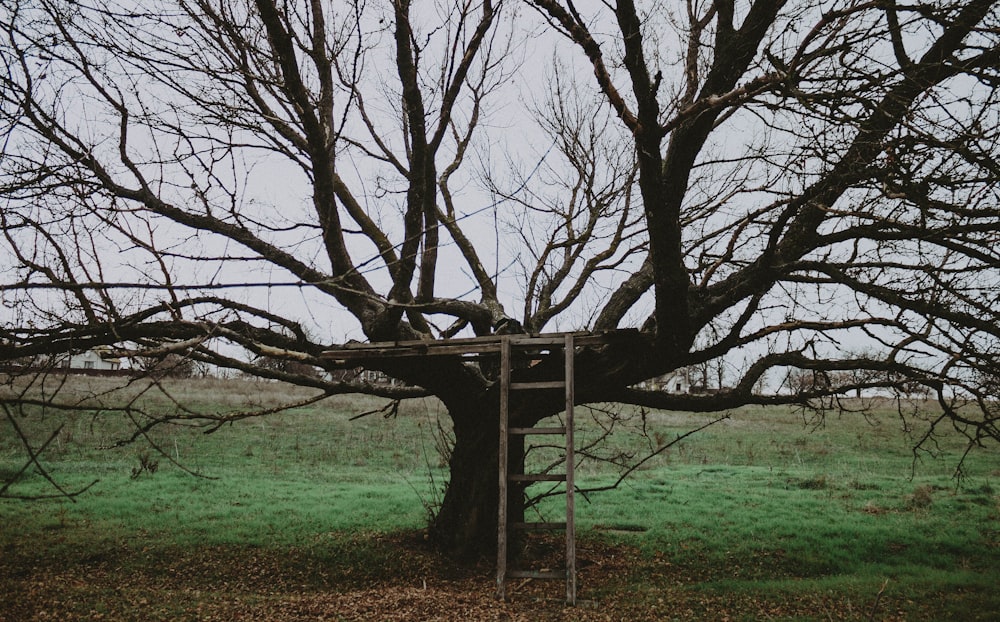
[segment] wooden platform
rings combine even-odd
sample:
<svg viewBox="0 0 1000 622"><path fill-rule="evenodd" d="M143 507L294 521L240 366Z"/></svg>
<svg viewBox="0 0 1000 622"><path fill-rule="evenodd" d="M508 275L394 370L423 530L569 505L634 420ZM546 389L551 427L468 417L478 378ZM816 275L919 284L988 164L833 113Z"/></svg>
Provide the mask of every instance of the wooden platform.
<svg viewBox="0 0 1000 622"><path fill-rule="evenodd" d="M625 329L592 333L586 332L502 335L434 340L410 340L390 342L351 342L328 349L321 354L321 358L349 366L387 358L412 358L429 356L477 357L483 355L499 355L501 351L501 340L506 337L514 347L562 347L568 334L573 336L575 346L599 346L621 339L638 336L636 329Z"/></svg>

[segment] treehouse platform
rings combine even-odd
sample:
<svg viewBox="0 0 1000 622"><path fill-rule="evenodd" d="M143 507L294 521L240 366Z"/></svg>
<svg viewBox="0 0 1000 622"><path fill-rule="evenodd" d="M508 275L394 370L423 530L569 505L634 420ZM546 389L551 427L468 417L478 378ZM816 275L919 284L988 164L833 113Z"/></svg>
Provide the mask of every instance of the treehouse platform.
<svg viewBox="0 0 1000 622"><path fill-rule="evenodd" d="M466 359L472 362L486 358L499 360L500 408L499 419L497 589L498 598L505 599L508 580L517 578L566 580L566 603L576 605L575 503L574 408L575 401L574 364L577 348L600 346L638 336L636 330L615 330L595 333L579 332L536 334L495 335L467 338L366 343L348 343L324 352L322 357L342 367L354 367L381 360L445 356ZM565 534L565 571L537 570L513 567L508 558L508 535L515 530L563 530ZM510 481L524 486L539 482L565 482L565 521L518 522L509 520L507 506ZM513 472L508 459L509 447L512 436L561 435L565 438L565 472L538 474ZM564 390L565 404L563 425L555 427L512 427L508 425L510 396L513 391ZM511 382L515 359L534 358L544 356L562 356L562 378L543 382Z"/></svg>

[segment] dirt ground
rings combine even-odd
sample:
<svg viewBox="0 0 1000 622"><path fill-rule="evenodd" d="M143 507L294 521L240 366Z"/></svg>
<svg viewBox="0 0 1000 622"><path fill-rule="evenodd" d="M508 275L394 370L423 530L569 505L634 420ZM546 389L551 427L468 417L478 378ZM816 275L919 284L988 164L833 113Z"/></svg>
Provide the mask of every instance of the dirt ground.
<svg viewBox="0 0 1000 622"><path fill-rule="evenodd" d="M865 604L825 593L759 597L751 593L729 594L699 588L699 578L672 567L668 560L644 560L628 548L591 545L580 551L577 606L566 606L563 581L511 580L506 602L495 598L495 575L488 561L468 568L452 565L405 536L384 544L392 556L381 569L329 562L306 552L218 547L206 550L151 551L127 546L70 559L59 559L25 546L8 548L0 557L0 622L99 620L172 621L277 621L331 620L342 621L590 621L815 619L820 620L915 620L912 606L905 613L889 597Z"/></svg>

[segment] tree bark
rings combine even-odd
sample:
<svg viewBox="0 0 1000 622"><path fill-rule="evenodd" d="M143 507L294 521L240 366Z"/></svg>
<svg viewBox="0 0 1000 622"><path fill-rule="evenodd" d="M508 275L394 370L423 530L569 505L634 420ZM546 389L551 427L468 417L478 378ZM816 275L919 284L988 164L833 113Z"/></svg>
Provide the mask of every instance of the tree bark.
<svg viewBox="0 0 1000 622"><path fill-rule="evenodd" d="M449 412L454 423L455 444L450 459L450 478L441 507L429 525L429 535L432 543L444 552L464 560L474 560L484 556L495 555L497 548L499 497L499 403L497 399L487 399ZM513 521L523 520L525 504L523 486L508 486L508 520ZM523 438L513 437L508 452L508 463L512 472L523 472L524 459L523 442Z"/></svg>

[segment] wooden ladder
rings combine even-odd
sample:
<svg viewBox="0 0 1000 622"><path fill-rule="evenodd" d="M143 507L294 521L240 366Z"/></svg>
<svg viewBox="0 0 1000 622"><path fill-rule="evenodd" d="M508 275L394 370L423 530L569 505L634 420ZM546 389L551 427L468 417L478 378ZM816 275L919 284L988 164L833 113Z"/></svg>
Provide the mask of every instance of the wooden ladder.
<svg viewBox="0 0 1000 622"><path fill-rule="evenodd" d="M506 581L513 578L566 579L566 603L576 605L576 566L574 510L574 426L573 417L574 395L574 334L556 336L540 337L513 335L503 336L500 345L500 360L499 489L497 581L497 597L502 600L506 598ZM539 571L508 568L508 534L510 530L546 530L565 530L565 571ZM559 482L565 481L566 522L509 522L507 502L509 482L524 482L526 486L536 482ZM522 474L509 472L508 456L510 437L519 435L565 435L565 474ZM511 391L565 389L565 427L542 427L520 428L508 426ZM511 382L512 358L517 354L549 350L550 356L560 349L564 352L564 380L536 382Z"/></svg>

